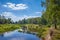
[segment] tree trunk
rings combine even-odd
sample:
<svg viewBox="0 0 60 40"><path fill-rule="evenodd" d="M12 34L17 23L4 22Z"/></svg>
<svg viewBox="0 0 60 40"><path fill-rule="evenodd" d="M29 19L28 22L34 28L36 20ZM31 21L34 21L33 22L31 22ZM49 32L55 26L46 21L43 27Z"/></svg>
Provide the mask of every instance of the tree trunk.
<svg viewBox="0 0 60 40"><path fill-rule="evenodd" d="M55 15L54 20L54 24L56 30L57 28L57 20Z"/></svg>
<svg viewBox="0 0 60 40"><path fill-rule="evenodd" d="M55 22L55 29L57 29L57 24Z"/></svg>

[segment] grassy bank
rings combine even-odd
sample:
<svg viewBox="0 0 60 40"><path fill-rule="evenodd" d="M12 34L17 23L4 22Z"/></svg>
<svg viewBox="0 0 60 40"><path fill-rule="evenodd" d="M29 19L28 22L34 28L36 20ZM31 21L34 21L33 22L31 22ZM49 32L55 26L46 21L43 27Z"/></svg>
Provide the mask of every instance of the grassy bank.
<svg viewBox="0 0 60 40"><path fill-rule="evenodd" d="M0 33L2 33L14 30L20 28L20 25L18 24L0 24Z"/></svg>
<svg viewBox="0 0 60 40"><path fill-rule="evenodd" d="M48 31L49 27L45 26L47 25L43 25L33 24L24 24L23 26L22 24L22 28L24 26L28 28L28 30L27 28L28 33L36 33L37 36L41 38L42 36L42 38L46 36Z"/></svg>
<svg viewBox="0 0 60 40"><path fill-rule="evenodd" d="M52 40L60 40L60 27L57 29L55 29L52 37Z"/></svg>

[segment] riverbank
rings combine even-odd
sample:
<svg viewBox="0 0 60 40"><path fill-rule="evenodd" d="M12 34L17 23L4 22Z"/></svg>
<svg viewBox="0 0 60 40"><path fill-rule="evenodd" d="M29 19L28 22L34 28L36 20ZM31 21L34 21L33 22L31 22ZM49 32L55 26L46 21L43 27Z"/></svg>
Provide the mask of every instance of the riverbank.
<svg viewBox="0 0 60 40"><path fill-rule="evenodd" d="M49 31L48 32L49 29L50 28L45 25L41 25L35 24L26 24L21 27L23 27L22 30L24 31L19 30L19 32L24 32L32 34L38 36L39 38L43 38L47 35Z"/></svg>
<svg viewBox="0 0 60 40"><path fill-rule="evenodd" d="M11 31L17 29L21 28L20 27L20 25L18 24L0 24L0 34L6 32Z"/></svg>
<svg viewBox="0 0 60 40"><path fill-rule="evenodd" d="M18 29L19 32L21 32L21 29L22 31L29 34L29 33L38 36L40 38L44 40L51 40L52 38L53 40L59 40L60 39L60 32L59 31L60 31L60 28L56 29L49 27L45 25L38 25L38 24L0 24L0 34L4 33L4 32L12 31ZM50 34L51 33L51 35ZM53 35L52 34L53 33ZM53 31L53 32L52 31ZM51 36L52 35L52 36Z"/></svg>
<svg viewBox="0 0 60 40"><path fill-rule="evenodd" d="M50 27L48 31L46 36L41 39L44 40L60 40L60 28L59 26L56 30L54 27Z"/></svg>

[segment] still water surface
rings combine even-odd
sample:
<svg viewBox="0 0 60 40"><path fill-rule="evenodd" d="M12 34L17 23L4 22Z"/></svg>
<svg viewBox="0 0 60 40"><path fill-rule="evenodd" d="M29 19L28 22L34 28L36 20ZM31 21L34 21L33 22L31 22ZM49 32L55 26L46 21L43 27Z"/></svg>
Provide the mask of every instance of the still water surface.
<svg viewBox="0 0 60 40"><path fill-rule="evenodd" d="M5 34L0 35L0 40L39 40L39 38L35 35L25 33L19 32L16 30L15 31L7 32L3 33Z"/></svg>

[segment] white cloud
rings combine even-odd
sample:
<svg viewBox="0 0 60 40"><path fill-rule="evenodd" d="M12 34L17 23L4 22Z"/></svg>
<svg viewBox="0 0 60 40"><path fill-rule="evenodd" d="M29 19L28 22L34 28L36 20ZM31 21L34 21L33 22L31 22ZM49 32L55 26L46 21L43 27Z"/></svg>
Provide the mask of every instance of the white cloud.
<svg viewBox="0 0 60 40"><path fill-rule="evenodd" d="M39 16L31 16L23 15L23 19L26 18L24 19L30 18L41 17Z"/></svg>
<svg viewBox="0 0 60 40"><path fill-rule="evenodd" d="M29 16L25 15L19 16L14 15L12 12L2 12L1 16L2 15L3 15L7 18L11 18L14 22L15 21L21 20L25 18L25 19L29 18L33 18L38 17L40 16Z"/></svg>
<svg viewBox="0 0 60 40"><path fill-rule="evenodd" d="M23 3L19 4L9 3L6 3L6 4L2 6L10 8L13 10L20 10L27 9L29 7L25 4L21 4Z"/></svg>
<svg viewBox="0 0 60 40"><path fill-rule="evenodd" d="M41 14L43 12L34 12L37 14Z"/></svg>

